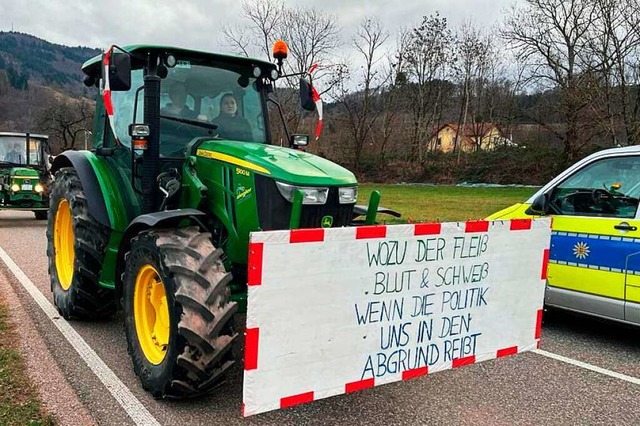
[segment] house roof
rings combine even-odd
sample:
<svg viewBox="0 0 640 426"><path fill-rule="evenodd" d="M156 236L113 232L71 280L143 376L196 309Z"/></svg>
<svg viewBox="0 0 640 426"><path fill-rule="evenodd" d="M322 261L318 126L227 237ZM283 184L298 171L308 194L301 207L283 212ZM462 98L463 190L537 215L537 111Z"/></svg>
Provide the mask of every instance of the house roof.
<svg viewBox="0 0 640 426"><path fill-rule="evenodd" d="M495 124L490 122L483 122L481 123L467 123L464 127L456 123L446 123L436 128L434 135L438 133L447 127L451 128L454 131L466 137L480 137L484 136L488 133L493 129L499 127Z"/></svg>

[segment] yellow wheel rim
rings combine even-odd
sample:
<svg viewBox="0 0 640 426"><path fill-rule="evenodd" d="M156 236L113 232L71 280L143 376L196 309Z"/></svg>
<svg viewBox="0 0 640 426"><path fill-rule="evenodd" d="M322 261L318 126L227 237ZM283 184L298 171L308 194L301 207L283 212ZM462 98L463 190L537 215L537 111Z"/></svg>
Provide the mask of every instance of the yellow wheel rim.
<svg viewBox="0 0 640 426"><path fill-rule="evenodd" d="M64 198L59 202L54 221L54 248L55 264L59 281L62 288L66 291L71 287L73 277L75 258L73 220L69 202Z"/></svg>
<svg viewBox="0 0 640 426"><path fill-rule="evenodd" d="M135 283L133 307L134 318L138 340L144 355L149 362L155 365L159 364L164 360L169 342L170 326L169 309L164 285L155 268L147 263L138 272Z"/></svg>

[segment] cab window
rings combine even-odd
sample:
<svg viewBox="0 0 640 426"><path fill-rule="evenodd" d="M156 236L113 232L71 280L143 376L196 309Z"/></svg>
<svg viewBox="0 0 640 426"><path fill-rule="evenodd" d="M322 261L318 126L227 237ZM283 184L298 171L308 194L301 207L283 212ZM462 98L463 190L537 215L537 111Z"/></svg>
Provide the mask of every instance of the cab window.
<svg viewBox="0 0 640 426"><path fill-rule="evenodd" d="M617 157L598 161L581 169L569 177L552 191L550 199L550 206L554 214L567 215L627 218L635 218L638 205L638 199L640 195L640 157Z"/></svg>
<svg viewBox="0 0 640 426"><path fill-rule="evenodd" d="M114 106L114 113L115 129L119 142L127 148L131 148L131 138L128 132L128 125L134 122L134 111L136 116L136 122L141 123L144 119L144 91L140 90L137 96L137 106L135 102L138 89L143 87L143 70L140 69L131 71L131 89L128 91L119 91L111 92L112 101ZM104 146L115 146L115 142L111 131L107 131L107 142ZM104 123L109 128L108 121Z"/></svg>

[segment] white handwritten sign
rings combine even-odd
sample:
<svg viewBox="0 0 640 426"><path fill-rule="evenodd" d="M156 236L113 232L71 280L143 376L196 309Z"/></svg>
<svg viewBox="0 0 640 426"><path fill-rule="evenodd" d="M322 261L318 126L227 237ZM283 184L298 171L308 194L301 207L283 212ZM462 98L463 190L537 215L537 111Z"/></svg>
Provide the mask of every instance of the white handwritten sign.
<svg viewBox="0 0 640 426"><path fill-rule="evenodd" d="M541 319L550 235L550 221L544 220L487 221L263 232L251 234L249 261L249 288L246 339L243 414L247 416L400 380L406 380L444 370L533 349L539 344Z"/></svg>

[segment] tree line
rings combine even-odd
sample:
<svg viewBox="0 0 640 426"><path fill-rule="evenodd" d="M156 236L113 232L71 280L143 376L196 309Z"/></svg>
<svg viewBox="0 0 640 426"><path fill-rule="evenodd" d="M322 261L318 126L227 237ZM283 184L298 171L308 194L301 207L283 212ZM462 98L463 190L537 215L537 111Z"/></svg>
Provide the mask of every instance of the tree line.
<svg viewBox="0 0 640 426"><path fill-rule="evenodd" d="M424 16L416 25L391 34L375 16L364 18L349 41L341 40L337 16L314 8L285 6L281 0L242 0L242 24L224 29L226 43L239 53L270 59L270 43L282 37L290 46L289 72L300 72L320 64L314 80L328 105L327 133L316 149L328 156L347 162L358 170L373 157L379 162L392 159L422 163L428 162L438 149L432 134L441 124L452 122L459 124L454 142L454 154L460 162L464 129L490 122L496 124L509 137L527 124L542 131L549 144L560 148L560 167L570 164L597 147L637 144L640 137L640 91L638 85L640 70L640 6L639 0L524 0L504 13L501 21L491 26L469 19L455 26L437 12ZM292 114L288 119L293 128L309 124L301 114ZM524 133L516 141L521 147L534 145L534 136ZM292 79L285 87L295 87L296 81ZM347 50L351 57L340 56Z"/></svg>
<svg viewBox="0 0 640 426"><path fill-rule="evenodd" d="M285 66L286 73L302 73L318 63L313 79L325 102L325 129L322 138L309 149L375 179L452 181L466 179L538 183L597 148L637 144L640 138L640 0L521 0L492 25L470 19L453 26L446 17L436 12L425 15L413 25L391 32L375 17L365 17L347 41L335 14L305 6L287 6L280 0L243 0L241 22L221 30L227 50L272 61L271 47L274 40L282 37L291 48ZM61 100L50 104L35 116L40 129L58 135L63 148L82 147L85 134L81 129L90 127L90 104ZM316 115L301 112L297 105L297 77L278 82L276 90L290 129L312 133ZM498 153L487 152L478 139L474 154L462 150L465 129L481 129L484 123L495 123L518 147L505 147ZM445 123L457 123L453 153L442 155L433 132ZM271 114L276 140L284 138L277 113ZM0 92L16 86L7 79L0 78ZM531 163L520 166L517 161Z"/></svg>

